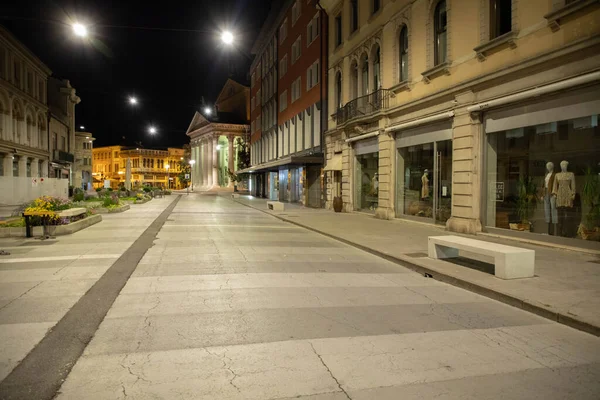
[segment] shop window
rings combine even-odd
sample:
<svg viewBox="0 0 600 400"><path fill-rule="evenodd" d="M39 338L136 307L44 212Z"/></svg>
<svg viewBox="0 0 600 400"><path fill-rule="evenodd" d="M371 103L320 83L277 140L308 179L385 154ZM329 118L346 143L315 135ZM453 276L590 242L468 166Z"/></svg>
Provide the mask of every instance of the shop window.
<svg viewBox="0 0 600 400"><path fill-rule="evenodd" d="M487 134L487 197L486 224L491 227L572 238L600 240L600 129L598 125L598 114L585 117L552 122L500 131Z"/></svg>
<svg viewBox="0 0 600 400"><path fill-rule="evenodd" d="M512 0L490 0L490 40L503 35L511 31L512 29Z"/></svg>
<svg viewBox="0 0 600 400"><path fill-rule="evenodd" d="M446 1L442 0L437 5L434 14L434 62L436 66L447 61L447 16Z"/></svg>
<svg viewBox="0 0 600 400"><path fill-rule="evenodd" d="M378 164L378 152L372 152L374 153L361 154L356 156L355 169L356 186L355 191L355 208L359 210L370 212L374 212L378 206L378 193L379 187Z"/></svg>

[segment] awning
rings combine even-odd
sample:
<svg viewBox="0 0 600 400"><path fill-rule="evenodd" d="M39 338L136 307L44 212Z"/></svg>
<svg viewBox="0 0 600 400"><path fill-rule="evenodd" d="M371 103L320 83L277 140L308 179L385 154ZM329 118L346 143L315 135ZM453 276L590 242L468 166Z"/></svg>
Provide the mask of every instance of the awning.
<svg viewBox="0 0 600 400"><path fill-rule="evenodd" d="M266 171L270 170L275 171L279 170L280 166L290 165L291 166L297 165L318 164L322 164L324 159L320 156L287 156L282 158L272 161L255 166L250 167L245 169L236 171L236 174L250 173Z"/></svg>
<svg viewBox="0 0 600 400"><path fill-rule="evenodd" d="M341 171L342 169L342 154L334 154L332 158L328 160L326 165L324 169L324 171Z"/></svg>

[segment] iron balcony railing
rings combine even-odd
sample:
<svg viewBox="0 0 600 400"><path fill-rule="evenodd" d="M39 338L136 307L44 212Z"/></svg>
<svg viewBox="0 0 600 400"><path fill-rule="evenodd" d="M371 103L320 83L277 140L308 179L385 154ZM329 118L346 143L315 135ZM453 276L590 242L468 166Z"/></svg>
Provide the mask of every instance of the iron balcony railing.
<svg viewBox="0 0 600 400"><path fill-rule="evenodd" d="M391 91L388 89L380 89L372 93L356 98L337 110L336 115L336 121L338 125L343 124L355 118L369 115L388 108L389 106L389 100L391 96Z"/></svg>

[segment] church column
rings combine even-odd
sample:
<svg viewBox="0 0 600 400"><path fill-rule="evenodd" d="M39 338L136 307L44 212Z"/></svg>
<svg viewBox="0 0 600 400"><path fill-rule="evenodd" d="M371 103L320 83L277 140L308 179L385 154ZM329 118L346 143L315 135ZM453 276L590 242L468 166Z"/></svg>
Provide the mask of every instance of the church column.
<svg viewBox="0 0 600 400"><path fill-rule="evenodd" d="M6 153L3 156L2 160L3 164L3 168L4 176L11 177L13 176L13 158L12 154Z"/></svg>
<svg viewBox="0 0 600 400"><path fill-rule="evenodd" d="M214 136L212 139L212 170L213 186L218 186L218 168L219 164L218 153L218 136Z"/></svg>
<svg viewBox="0 0 600 400"><path fill-rule="evenodd" d="M18 176L21 177L27 177L27 157L25 156L20 156L18 162Z"/></svg>
<svg viewBox="0 0 600 400"><path fill-rule="evenodd" d="M208 145L206 139L203 139L202 143L202 168L203 170L202 174L203 178L203 187L208 187Z"/></svg>
<svg viewBox="0 0 600 400"><path fill-rule="evenodd" d="M49 169L49 162L48 160L44 160L43 159L40 173L40 177L48 177ZM11 169L12 171L12 166Z"/></svg>
<svg viewBox="0 0 600 400"><path fill-rule="evenodd" d="M233 138L232 134L227 136L228 142L228 169L231 173L235 173L234 166L234 145ZM234 183L229 176L229 187L233 187Z"/></svg>
<svg viewBox="0 0 600 400"><path fill-rule="evenodd" d="M207 187L210 188L214 185L213 179L212 169L213 161L213 142L211 137L207 138Z"/></svg>

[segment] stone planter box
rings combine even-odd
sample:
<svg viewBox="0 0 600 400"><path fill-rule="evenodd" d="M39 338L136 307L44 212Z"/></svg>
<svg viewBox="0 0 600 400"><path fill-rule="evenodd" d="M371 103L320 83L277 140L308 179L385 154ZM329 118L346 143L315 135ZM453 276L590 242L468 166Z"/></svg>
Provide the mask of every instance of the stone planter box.
<svg viewBox="0 0 600 400"><path fill-rule="evenodd" d="M96 214L118 213L131 209L129 204L125 204L115 208L111 209L103 208L105 207L97 208L95 210Z"/></svg>
<svg viewBox="0 0 600 400"><path fill-rule="evenodd" d="M56 236L66 235L74 233L102 221L102 215L92 215L90 216L67 225L49 226L48 231L49 235ZM0 228L0 238L13 237L26 237L26 227L12 227L10 228ZM43 226L37 226L32 228L34 237L39 237L43 235Z"/></svg>

